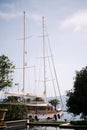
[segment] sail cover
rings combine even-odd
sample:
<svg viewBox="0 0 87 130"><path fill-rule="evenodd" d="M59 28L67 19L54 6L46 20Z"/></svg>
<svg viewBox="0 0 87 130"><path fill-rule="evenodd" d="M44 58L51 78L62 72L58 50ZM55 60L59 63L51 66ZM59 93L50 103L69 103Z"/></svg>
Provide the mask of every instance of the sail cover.
<svg viewBox="0 0 87 130"><path fill-rule="evenodd" d="M10 92L5 92L6 95L12 96L23 97L27 97L28 99L28 97L32 98L39 97L44 97L44 95L35 95L27 93L21 92L12 92L14 93Z"/></svg>

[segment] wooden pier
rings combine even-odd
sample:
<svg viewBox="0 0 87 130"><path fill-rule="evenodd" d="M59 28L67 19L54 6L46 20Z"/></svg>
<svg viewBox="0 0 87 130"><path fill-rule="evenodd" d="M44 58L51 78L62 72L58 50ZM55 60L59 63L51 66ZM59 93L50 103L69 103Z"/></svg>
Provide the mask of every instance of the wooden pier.
<svg viewBox="0 0 87 130"><path fill-rule="evenodd" d="M61 121L57 122L59 121L55 122L48 121L46 122L31 122L27 123L27 125L31 125L35 126L33 125L38 126L50 126L63 128L67 129L68 128L87 128L87 125L73 125L68 122Z"/></svg>
<svg viewBox="0 0 87 130"><path fill-rule="evenodd" d="M0 109L0 128L6 128L7 126L4 120L5 120L6 112L9 110L5 109Z"/></svg>

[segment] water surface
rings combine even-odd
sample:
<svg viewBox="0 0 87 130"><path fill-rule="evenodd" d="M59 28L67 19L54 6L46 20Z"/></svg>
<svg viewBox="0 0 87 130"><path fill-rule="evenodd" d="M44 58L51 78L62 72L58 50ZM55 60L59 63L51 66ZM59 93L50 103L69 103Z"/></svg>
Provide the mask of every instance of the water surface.
<svg viewBox="0 0 87 130"><path fill-rule="evenodd" d="M76 129L77 128L73 129L68 129L67 127L67 129L56 127L48 127L36 126L31 126L33 127L29 127L22 129L15 129L18 130L87 130L87 129L83 128L84 129L80 128Z"/></svg>

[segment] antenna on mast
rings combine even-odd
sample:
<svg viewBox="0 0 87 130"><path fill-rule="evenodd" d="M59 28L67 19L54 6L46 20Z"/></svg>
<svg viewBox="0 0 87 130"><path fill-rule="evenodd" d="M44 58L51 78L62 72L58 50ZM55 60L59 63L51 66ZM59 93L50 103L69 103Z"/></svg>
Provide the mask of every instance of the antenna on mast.
<svg viewBox="0 0 87 130"><path fill-rule="evenodd" d="M45 40L44 27L44 15L42 18L42 27L43 31L42 34L43 32L42 38L43 36L43 58L44 70L44 96L46 100L46 77L45 70L46 72L45 67Z"/></svg>
<svg viewBox="0 0 87 130"><path fill-rule="evenodd" d="M23 30L23 38L17 39L18 40L23 40L23 68L19 68L22 69L23 69L23 85L22 90L23 94L25 90L25 69L30 67L26 67L27 63L26 62L26 56L27 52L26 47L26 39L28 39L32 37L30 36L26 36L26 12L24 10L23 15L24 15L23 20L24 29Z"/></svg>
<svg viewBox="0 0 87 130"><path fill-rule="evenodd" d="M23 87L22 91L24 92L25 84L25 51L26 53L25 48L25 10L24 13L24 35L23 42L24 40L23 49Z"/></svg>

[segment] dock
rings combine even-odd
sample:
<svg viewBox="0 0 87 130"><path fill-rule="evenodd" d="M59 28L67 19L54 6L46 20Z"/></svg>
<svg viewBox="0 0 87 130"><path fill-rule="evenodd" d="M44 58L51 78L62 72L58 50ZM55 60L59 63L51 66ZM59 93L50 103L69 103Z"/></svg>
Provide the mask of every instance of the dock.
<svg viewBox="0 0 87 130"><path fill-rule="evenodd" d="M45 122L30 122L26 124L30 126L30 125L33 126L31 125L35 126L33 125L38 126L50 126L62 128L68 129L66 128L87 128L87 125L73 125L68 122L61 121L57 122L54 122L49 121Z"/></svg>
<svg viewBox="0 0 87 130"><path fill-rule="evenodd" d="M65 124L60 124L59 127L62 128L87 128L87 125L73 125L69 123L63 123Z"/></svg>
<svg viewBox="0 0 87 130"><path fill-rule="evenodd" d="M5 129L8 130L18 129L22 128L26 128L27 126L27 120L17 120L13 121L6 121L5 124L6 122L6 127L4 126L0 126L0 129L5 130Z"/></svg>
<svg viewBox="0 0 87 130"><path fill-rule="evenodd" d="M31 122L27 122L27 120L18 120L16 121L6 121L7 126L6 124L6 129L7 130L15 129L22 128L27 128L27 126L46 126L57 127L67 129L67 128L71 129L69 128L73 129L78 128L79 129L80 128L84 129L83 128L87 129L87 125L73 125L68 122L62 121L46 121L42 122L38 121ZM0 129L3 129L4 130L5 128L4 126L0 126Z"/></svg>
<svg viewBox="0 0 87 130"><path fill-rule="evenodd" d="M27 125L31 125L40 126L60 126L58 125L65 123L63 122L52 122L48 121L50 122L46 121L48 122L31 122L27 123Z"/></svg>

